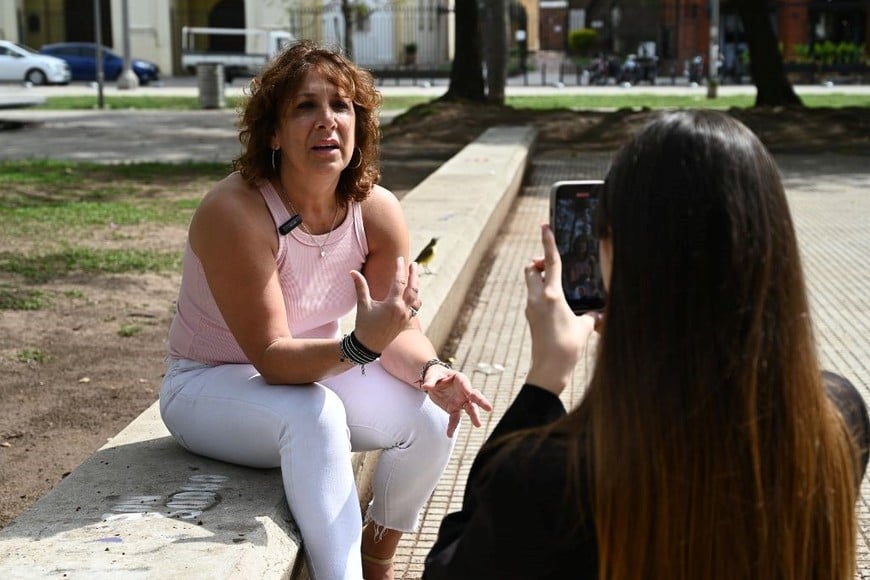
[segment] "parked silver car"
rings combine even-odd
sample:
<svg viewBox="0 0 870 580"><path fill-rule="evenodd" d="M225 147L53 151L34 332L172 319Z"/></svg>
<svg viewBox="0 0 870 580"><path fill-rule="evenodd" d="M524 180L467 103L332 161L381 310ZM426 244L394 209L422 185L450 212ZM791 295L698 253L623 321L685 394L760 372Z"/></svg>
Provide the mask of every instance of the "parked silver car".
<svg viewBox="0 0 870 580"><path fill-rule="evenodd" d="M67 63L61 59L41 54L30 48L20 44L0 39L0 81L29 82L35 85L54 84L68 84L71 79L71 72Z"/></svg>

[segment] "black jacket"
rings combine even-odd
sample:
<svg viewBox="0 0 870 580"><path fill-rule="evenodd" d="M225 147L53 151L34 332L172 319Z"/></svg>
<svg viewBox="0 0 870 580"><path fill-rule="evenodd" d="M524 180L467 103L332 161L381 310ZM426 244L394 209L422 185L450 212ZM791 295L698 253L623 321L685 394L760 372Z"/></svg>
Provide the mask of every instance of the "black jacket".
<svg viewBox="0 0 870 580"><path fill-rule="evenodd" d="M501 436L521 429L545 425L566 414L559 397L527 383L501 420L476 458L469 474L462 510L448 515L442 522L437 539L425 562L424 580L549 579L595 579L597 575L597 549L592 519L578 522L577 511L564 497L567 489L564 442L553 436L539 443L528 437L508 455L488 444ZM860 395L851 383L835 374L824 373L829 397L837 405L861 450L860 471L862 478L867 466L870 431L867 409ZM591 514L591 505L584 505L584 512Z"/></svg>

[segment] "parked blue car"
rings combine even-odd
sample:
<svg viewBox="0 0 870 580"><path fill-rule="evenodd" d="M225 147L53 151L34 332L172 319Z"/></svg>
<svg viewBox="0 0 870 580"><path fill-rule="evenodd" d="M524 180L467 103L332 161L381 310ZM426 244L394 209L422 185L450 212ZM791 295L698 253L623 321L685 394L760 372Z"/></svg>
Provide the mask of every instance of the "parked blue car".
<svg viewBox="0 0 870 580"><path fill-rule="evenodd" d="M72 80L96 81L96 51L94 43L71 42L44 45L39 51L43 54L50 55L62 59L68 63L72 74ZM131 58L131 67L141 85L146 85L151 82L159 80L159 67L155 63L140 59ZM123 69L123 57L107 47L103 47L103 67L105 81L116 81Z"/></svg>

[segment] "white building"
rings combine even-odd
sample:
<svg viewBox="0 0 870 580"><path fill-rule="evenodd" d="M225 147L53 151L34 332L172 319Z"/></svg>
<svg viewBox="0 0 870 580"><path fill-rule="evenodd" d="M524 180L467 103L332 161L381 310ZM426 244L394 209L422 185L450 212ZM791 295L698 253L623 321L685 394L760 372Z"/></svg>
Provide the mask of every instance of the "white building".
<svg viewBox="0 0 870 580"><path fill-rule="evenodd" d="M352 34L355 60L361 65L376 68L417 66L430 69L449 67L454 43L453 0L349 0L352 26L345 28L341 0L0 0L0 37L38 48L45 44L60 42L93 42L95 38L95 9L100 6L103 43L119 52L123 44L123 2L128 3L131 55L158 63L163 74L181 74L181 30L183 26L208 26L226 28L255 28L288 30L298 38L310 38L329 44L346 45L343 41L348 32ZM258 52L259 46L238 46L242 37L210 37L210 46L199 49Z"/></svg>

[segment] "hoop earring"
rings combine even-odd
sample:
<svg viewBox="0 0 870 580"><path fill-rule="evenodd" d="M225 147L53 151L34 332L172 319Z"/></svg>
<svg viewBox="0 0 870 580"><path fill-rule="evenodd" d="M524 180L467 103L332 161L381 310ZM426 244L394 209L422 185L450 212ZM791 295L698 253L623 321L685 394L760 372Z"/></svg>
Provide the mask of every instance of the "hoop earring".
<svg viewBox="0 0 870 580"><path fill-rule="evenodd" d="M355 149L359 152L359 158L357 164L352 167L353 169L357 169L361 166L363 158L362 152L360 147L356 147Z"/></svg>
<svg viewBox="0 0 870 580"><path fill-rule="evenodd" d="M271 154L271 165L273 170L277 170L276 163L276 153L280 150L276 148L277 149L272 149Z"/></svg>

